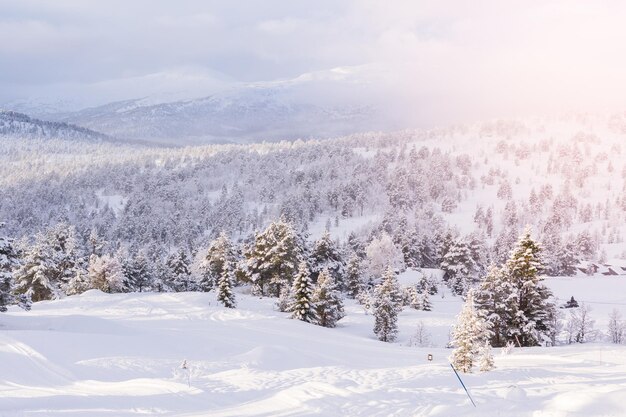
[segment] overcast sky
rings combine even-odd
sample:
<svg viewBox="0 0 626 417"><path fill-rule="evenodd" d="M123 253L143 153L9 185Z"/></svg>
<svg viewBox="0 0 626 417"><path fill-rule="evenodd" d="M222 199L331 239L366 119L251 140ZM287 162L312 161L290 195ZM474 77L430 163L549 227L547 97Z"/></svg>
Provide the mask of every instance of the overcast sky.
<svg viewBox="0 0 626 417"><path fill-rule="evenodd" d="M345 69L347 83L358 80L351 88L375 90L382 100L406 103L407 111L419 113L421 118L448 121L546 111L623 109L626 96L626 2L615 0L512 1L328 0L303 1L291 0L220 1L200 0L0 0L0 103L21 98L54 96L60 99L86 98L94 102L197 89L209 91L233 83L291 79L306 73Z"/></svg>

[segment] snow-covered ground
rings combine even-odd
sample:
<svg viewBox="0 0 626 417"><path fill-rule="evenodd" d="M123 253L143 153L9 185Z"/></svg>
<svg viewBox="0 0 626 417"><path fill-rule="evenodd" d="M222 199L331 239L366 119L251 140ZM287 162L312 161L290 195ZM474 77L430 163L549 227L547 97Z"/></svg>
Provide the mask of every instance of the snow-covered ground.
<svg viewBox="0 0 626 417"><path fill-rule="evenodd" d="M547 348L514 349L509 356L495 351L497 370L462 376L478 407L472 406L448 365L447 333L462 302L448 293L432 296L433 312L406 310L400 314L400 331L397 343L378 342L372 334L373 318L351 300L346 301L347 315L334 330L292 320L273 308L274 300L237 293L239 308L232 310L217 306L214 293L106 294L93 290L82 295L35 304L29 313L14 308L0 317L0 416L127 416L144 415L185 416L506 416L560 417L571 416L626 416L626 346L595 343ZM599 330L604 330L608 307L625 310L626 279L580 277L547 281L558 296L589 300ZM431 335L431 347L411 347L408 343L420 320ZM419 275L411 272L401 280L407 282ZM426 359L429 353L435 357L431 363ZM180 367L187 360L188 372Z"/></svg>

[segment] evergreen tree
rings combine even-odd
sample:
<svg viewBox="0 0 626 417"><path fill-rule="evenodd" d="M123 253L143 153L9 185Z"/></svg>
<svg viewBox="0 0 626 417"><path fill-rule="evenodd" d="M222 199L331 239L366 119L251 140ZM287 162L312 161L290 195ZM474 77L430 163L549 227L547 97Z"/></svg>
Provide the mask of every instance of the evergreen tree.
<svg viewBox="0 0 626 417"><path fill-rule="evenodd" d="M481 347L479 355L479 370L482 372L487 372L494 369L495 367L494 359L492 353L492 348L489 343L488 339L485 339L484 345Z"/></svg>
<svg viewBox="0 0 626 417"><path fill-rule="evenodd" d="M513 316L517 310L515 306L516 298L516 290L510 281L504 273L503 270L492 265L475 292L475 302L478 309L483 318L487 321L491 345L497 347L504 347L509 339L509 323L513 321Z"/></svg>
<svg viewBox="0 0 626 417"><path fill-rule="evenodd" d="M391 342L395 340L397 333L397 317L402 308L402 295L400 291L395 272L389 266L384 275L381 283L376 287L373 306L375 323L374 328L374 332L380 341Z"/></svg>
<svg viewBox="0 0 626 417"><path fill-rule="evenodd" d="M457 317L457 321L452 331L452 345L454 349L450 358L452 365L458 370L465 373L471 372L476 360L476 358L487 336L487 330L485 321L480 316L474 305L474 291L470 290L467 294L466 300L460 313Z"/></svg>
<svg viewBox="0 0 626 417"><path fill-rule="evenodd" d="M81 269L78 269L75 274L75 276L71 278L67 285L66 292L67 295L73 295L80 294L88 290L92 289L91 282L87 273Z"/></svg>
<svg viewBox="0 0 626 417"><path fill-rule="evenodd" d="M232 270L228 270L221 274L218 280L217 291L217 301L224 305L225 307L230 308L235 308L236 306L235 296L233 290Z"/></svg>
<svg viewBox="0 0 626 417"><path fill-rule="evenodd" d="M15 296L15 283L13 275L13 271L19 266L19 262L18 255L13 246L12 240L4 236L0 236L0 312L6 312L9 305L17 304L26 310L30 309L30 300L25 296ZM0 223L0 229L4 225Z"/></svg>
<svg viewBox="0 0 626 417"><path fill-rule="evenodd" d="M309 263L311 270L311 277L313 282L317 282L319 273L325 269L332 275L334 280L340 288L344 286L345 264L336 243L332 240L328 231L325 231L319 240L315 242L313 249L309 258Z"/></svg>
<svg viewBox="0 0 626 417"><path fill-rule="evenodd" d="M543 279L539 274L543 268L540 259L540 249L538 245L531 237L530 231L527 229L517 244L505 266L505 276L515 290L516 298L508 304L510 317L509 330L510 339L515 338L521 346L535 346L540 344L543 336L547 336L549 332L549 326L548 317L554 306L550 301L551 293L541 282Z"/></svg>
<svg viewBox="0 0 626 417"><path fill-rule="evenodd" d="M441 268L444 272L444 280L455 295L460 295L464 294L470 285L476 280L477 274L476 264L472 258L470 249L466 243L460 240L455 240L450 246L448 250L443 257L441 264Z"/></svg>
<svg viewBox="0 0 626 417"><path fill-rule="evenodd" d="M361 258L354 253L350 258L347 265L345 278L347 294L349 298L356 298L358 294L362 291L365 285Z"/></svg>
<svg viewBox="0 0 626 417"><path fill-rule="evenodd" d="M302 261L299 265L298 271L292 283L292 301L288 309L288 311L292 313L291 317L294 319L301 320L307 322L315 322L317 319L316 313L312 301L312 283L310 279L309 271L306 262Z"/></svg>
<svg viewBox="0 0 626 417"><path fill-rule="evenodd" d="M199 283L201 290L206 292L211 290L219 281L223 277L227 275L231 275L235 268L236 259L236 253L226 233L222 232L217 239L210 244L205 257L201 265L201 279Z"/></svg>
<svg viewBox="0 0 626 417"><path fill-rule="evenodd" d="M291 224L282 219L276 222L272 222L263 232L255 234L254 242L244 253L246 264L248 279L258 288L261 295L279 296L283 286L289 286L298 269L298 265L304 259L304 240L295 230Z"/></svg>
<svg viewBox="0 0 626 417"><path fill-rule="evenodd" d="M109 293L120 292L125 288L123 287L125 279L122 268L121 262L115 257L108 255L99 256L95 255L90 256L88 274L91 287Z"/></svg>
<svg viewBox="0 0 626 417"><path fill-rule="evenodd" d="M189 291L194 289L191 280L191 273L189 267L189 262L185 249L181 248L169 257L167 263L169 283L176 292Z"/></svg>
<svg viewBox="0 0 626 417"><path fill-rule="evenodd" d="M152 275L146 254L143 250L140 250L134 257L126 274L127 277L129 290L134 291L142 292L145 290L150 289Z"/></svg>
<svg viewBox="0 0 626 417"><path fill-rule="evenodd" d="M54 269L48 252L46 251L47 247L43 242L42 235L39 234L34 245L28 248L22 260L21 265L15 272L14 276L16 285L15 289L16 293L23 295L35 302L43 300L55 299L60 297L62 293L59 283L55 279L57 276Z"/></svg>
<svg viewBox="0 0 626 417"><path fill-rule="evenodd" d="M317 323L324 327L335 327L337 322L345 316L342 299L333 276L328 270L324 269L318 276L317 284L313 293L312 300L317 318Z"/></svg>

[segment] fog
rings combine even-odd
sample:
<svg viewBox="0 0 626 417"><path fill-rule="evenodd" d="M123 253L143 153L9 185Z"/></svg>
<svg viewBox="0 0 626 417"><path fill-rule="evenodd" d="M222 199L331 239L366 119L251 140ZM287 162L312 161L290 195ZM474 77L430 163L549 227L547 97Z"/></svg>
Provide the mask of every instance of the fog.
<svg viewBox="0 0 626 417"><path fill-rule="evenodd" d="M149 95L174 99L199 96L233 86L264 82L289 83L305 81L300 94L310 94L312 100L346 103L374 103L404 120L406 124L420 126L488 118L569 111L612 111L624 109L626 61L626 4L618 1L545 1L541 2L503 1L327 1L152 1L0 0L0 104L21 99L66 100L78 107Z"/></svg>

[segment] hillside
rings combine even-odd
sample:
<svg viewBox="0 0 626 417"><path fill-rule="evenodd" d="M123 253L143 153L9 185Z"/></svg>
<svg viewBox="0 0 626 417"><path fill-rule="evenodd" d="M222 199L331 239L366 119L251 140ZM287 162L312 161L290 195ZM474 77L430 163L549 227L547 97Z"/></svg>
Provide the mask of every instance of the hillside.
<svg viewBox="0 0 626 417"><path fill-rule="evenodd" d="M543 348L515 348L510 355L501 355L494 348L497 370L462 376L478 406L474 410L447 363L450 350L444 348L447 332L459 308L461 299L449 295L433 297L433 312L406 310L400 314L399 341L391 344L375 340L372 333L373 317L352 301L346 300L347 315L334 330L292 320L273 309L274 299L252 297L237 291L238 309L232 310L217 306L214 293L138 294L105 294L93 291L55 301L38 302L29 313L14 308L0 316L0 359L4 365L0 383L0 413L4 416L40 415L130 416L138 413L169 416L272 416L285 415L406 416L473 416L500 415L528 417L540 414L559 416L589 415L594 416L621 415L624 411L623 398L626 393L626 347L601 343ZM590 299L597 330L605 331L608 304L625 303L626 280L599 277L590 288L586 278L574 278L561 285L559 279L547 281L559 298L566 299L573 293ZM432 337L432 347L411 347L407 345L420 320ZM401 281L411 282L409 272ZM429 353L435 357L431 363L426 360ZM185 360L189 371L180 368Z"/></svg>
<svg viewBox="0 0 626 417"><path fill-rule="evenodd" d="M50 138L77 141L87 140L90 141L115 141L112 137L86 128L63 122L58 122L46 121L30 117L24 114L11 111L0 111L0 136L16 138L28 138L32 139L43 138Z"/></svg>

